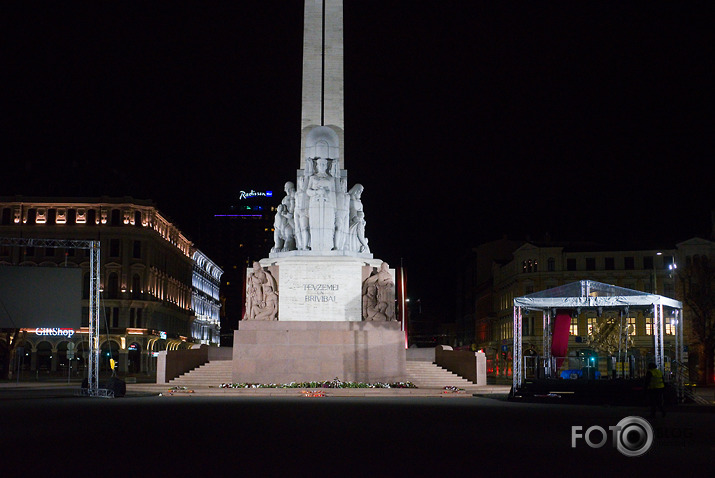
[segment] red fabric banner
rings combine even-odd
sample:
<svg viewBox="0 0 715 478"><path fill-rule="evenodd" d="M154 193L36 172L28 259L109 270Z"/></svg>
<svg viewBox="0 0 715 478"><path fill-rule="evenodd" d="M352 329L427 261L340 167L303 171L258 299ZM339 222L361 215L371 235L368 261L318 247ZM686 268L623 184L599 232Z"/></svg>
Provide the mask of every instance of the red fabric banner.
<svg viewBox="0 0 715 478"><path fill-rule="evenodd" d="M558 370L563 362L564 359L558 357L566 357L568 350L568 344L571 320L571 314L567 311L557 311L552 338L552 344L551 351L552 357L557 357L556 365Z"/></svg>

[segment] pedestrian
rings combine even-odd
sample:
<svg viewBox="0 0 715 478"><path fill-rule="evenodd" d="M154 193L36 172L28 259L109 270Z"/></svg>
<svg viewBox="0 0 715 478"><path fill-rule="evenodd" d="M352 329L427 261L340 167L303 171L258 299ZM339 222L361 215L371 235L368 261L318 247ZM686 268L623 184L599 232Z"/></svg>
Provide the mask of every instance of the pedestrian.
<svg viewBox="0 0 715 478"><path fill-rule="evenodd" d="M662 417L665 417L666 414L664 406L664 390L665 388L662 371L657 368L655 363L648 363L648 371L645 380L645 387L651 411L651 418L655 418L657 409L661 411Z"/></svg>

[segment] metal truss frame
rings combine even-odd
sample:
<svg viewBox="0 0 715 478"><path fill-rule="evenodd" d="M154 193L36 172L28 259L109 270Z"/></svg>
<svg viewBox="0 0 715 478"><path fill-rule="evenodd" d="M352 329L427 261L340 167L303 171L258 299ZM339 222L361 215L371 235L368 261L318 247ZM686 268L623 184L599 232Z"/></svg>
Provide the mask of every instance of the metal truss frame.
<svg viewBox="0 0 715 478"><path fill-rule="evenodd" d="M74 249L85 249L90 251L90 283L89 306L89 343L90 347L87 394L94 397L107 396L99 388L99 351L100 289L100 241L36 238L0 238L0 246L57 248Z"/></svg>

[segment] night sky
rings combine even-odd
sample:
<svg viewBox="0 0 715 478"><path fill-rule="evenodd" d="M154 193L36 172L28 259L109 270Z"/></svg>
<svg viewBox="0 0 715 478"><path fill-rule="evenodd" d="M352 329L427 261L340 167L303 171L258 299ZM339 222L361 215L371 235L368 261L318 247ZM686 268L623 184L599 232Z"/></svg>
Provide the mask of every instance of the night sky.
<svg viewBox="0 0 715 478"><path fill-rule="evenodd" d="M411 293L437 306L435 291L451 291L455 280L450 266L464 249L500 237L541 239L547 232L555 240L647 241L665 246L710 231L710 209L714 209L713 180L713 18L705 8L673 2L521 2L345 0L345 160L349 184L363 183L368 238L374 256L397 266L402 258L410 274ZM93 2L44 5L22 1L0 7L2 21L1 196L128 196L152 200L195 242L201 221L236 201L239 190L280 190L300 166L301 77L303 1L294 0L220 3L208 6L201 2ZM440 300L453 301L448 292Z"/></svg>

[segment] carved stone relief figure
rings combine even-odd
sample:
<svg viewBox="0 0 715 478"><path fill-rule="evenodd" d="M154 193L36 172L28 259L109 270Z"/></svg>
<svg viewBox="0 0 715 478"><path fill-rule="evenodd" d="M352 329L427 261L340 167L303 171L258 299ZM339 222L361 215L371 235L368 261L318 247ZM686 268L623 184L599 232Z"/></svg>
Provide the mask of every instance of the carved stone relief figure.
<svg viewBox="0 0 715 478"><path fill-rule="evenodd" d="M271 286L265 286L263 305L255 304L253 305L252 314L252 320L277 320L278 308L278 297Z"/></svg>
<svg viewBox="0 0 715 478"><path fill-rule="evenodd" d="M253 269L247 277L246 300L246 304L244 320L252 320L256 319L256 315L266 308L267 300L272 300L272 296L270 296L269 292L275 295L276 286L276 282L270 272L263 270L259 262L253 262Z"/></svg>
<svg viewBox="0 0 715 478"><path fill-rule="evenodd" d="M380 270L366 279L363 284L363 319L370 321L390 321L395 320L394 286L394 282L389 271L389 266L385 261L380 265Z"/></svg>

